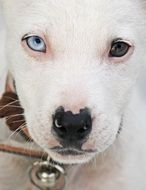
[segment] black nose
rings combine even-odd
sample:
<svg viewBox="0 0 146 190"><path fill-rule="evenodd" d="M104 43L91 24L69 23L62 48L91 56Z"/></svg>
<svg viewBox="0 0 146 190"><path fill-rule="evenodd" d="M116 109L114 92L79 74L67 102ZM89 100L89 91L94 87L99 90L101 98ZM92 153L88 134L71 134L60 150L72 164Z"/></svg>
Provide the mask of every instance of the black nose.
<svg viewBox="0 0 146 190"><path fill-rule="evenodd" d="M88 109L87 108L83 109L81 109L79 114L74 114L70 111L65 112L63 107L61 107L57 109L54 116L53 117L53 129L55 132L55 133L59 139L69 145L74 143L75 142L81 142L87 139L92 129L92 122L91 115Z"/></svg>

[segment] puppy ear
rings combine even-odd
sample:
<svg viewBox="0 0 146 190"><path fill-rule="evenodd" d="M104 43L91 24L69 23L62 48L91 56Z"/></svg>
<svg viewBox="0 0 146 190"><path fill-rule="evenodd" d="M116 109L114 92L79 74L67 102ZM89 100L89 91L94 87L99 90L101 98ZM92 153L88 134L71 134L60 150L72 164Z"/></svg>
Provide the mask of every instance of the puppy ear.
<svg viewBox="0 0 146 190"><path fill-rule="evenodd" d="M19 127L25 123L24 117L23 114L24 110L23 109L20 105L20 103L17 94L15 92L14 83L12 75L9 73L6 80L5 84L5 92L3 94L1 99L0 100L0 118L5 118L6 120L6 122L10 129L11 130L13 131L18 129Z"/></svg>
<svg viewBox="0 0 146 190"><path fill-rule="evenodd" d="M2 97L0 101L0 118L4 118L6 119L6 123L10 129L11 131L15 131L15 130L19 129L20 126L24 126L22 125L26 122L25 121L23 114L24 110L23 109L20 105L17 94L16 94L12 92L5 92Z"/></svg>
<svg viewBox="0 0 146 190"><path fill-rule="evenodd" d="M5 93L3 93L2 97L0 100L0 119L3 118L5 118L7 126L8 126L11 131L20 131L23 136L27 139L32 140L29 134L26 124L24 114L24 110L21 106L19 100L19 99L15 91L14 82L12 75L9 74L6 81Z"/></svg>
<svg viewBox="0 0 146 190"><path fill-rule="evenodd" d="M9 73L8 72L6 77L6 73L5 71L5 76L3 77L1 81L2 83L3 88L1 92L2 93L2 97L0 99L0 104L1 102L0 107L3 101L1 101L4 97L5 94L9 94L9 95L13 93L14 95L15 93L14 80L11 74ZM0 118L1 116L1 111L0 113ZM17 99L15 98L17 100L19 99L17 97ZM10 98L13 99L14 99L14 98ZM7 102L10 103L12 102Z"/></svg>
<svg viewBox="0 0 146 190"><path fill-rule="evenodd" d="M13 77L11 73L9 72L7 76L5 88L6 93L7 92L15 92L15 86Z"/></svg>
<svg viewBox="0 0 146 190"><path fill-rule="evenodd" d="M14 80L11 74L9 73L6 80L5 84L5 91L2 96L0 100L0 119L3 118L5 118L7 126L8 126L11 131L20 131L23 136L28 140L32 140L29 134L26 124L24 114L24 110L21 105L19 100L18 96L15 91L15 87Z"/></svg>

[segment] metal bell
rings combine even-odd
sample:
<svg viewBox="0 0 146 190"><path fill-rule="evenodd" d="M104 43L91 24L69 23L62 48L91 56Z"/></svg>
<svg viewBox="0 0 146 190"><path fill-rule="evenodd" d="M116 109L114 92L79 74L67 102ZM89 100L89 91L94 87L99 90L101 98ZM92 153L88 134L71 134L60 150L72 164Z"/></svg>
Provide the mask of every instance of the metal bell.
<svg viewBox="0 0 146 190"><path fill-rule="evenodd" d="M65 172L63 168L59 165L55 164L52 164L52 163L48 161L43 161L45 162L35 162L31 168L29 173L30 179L34 186L38 187L41 190L63 190L63 189L65 185Z"/></svg>

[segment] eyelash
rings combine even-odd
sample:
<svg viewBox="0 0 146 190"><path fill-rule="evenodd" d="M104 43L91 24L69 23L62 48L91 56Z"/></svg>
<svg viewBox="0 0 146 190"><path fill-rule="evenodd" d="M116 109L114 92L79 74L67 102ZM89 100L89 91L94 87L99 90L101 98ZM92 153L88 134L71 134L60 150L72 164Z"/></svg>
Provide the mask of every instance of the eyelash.
<svg viewBox="0 0 146 190"><path fill-rule="evenodd" d="M22 41L25 41L28 47L29 48L33 51L44 53L46 53L46 44L44 40L40 36L34 35L32 35L28 36L30 35L25 35L22 39Z"/></svg>
<svg viewBox="0 0 146 190"><path fill-rule="evenodd" d="M111 42L111 47L109 53L109 57L114 58L119 58L123 57L128 54L129 51L132 46L129 42L125 41L122 39L115 39L117 40L113 40L112 44ZM119 51L118 53L118 49L119 47ZM121 47L121 51L120 53L120 49ZM115 49L115 53L114 51Z"/></svg>

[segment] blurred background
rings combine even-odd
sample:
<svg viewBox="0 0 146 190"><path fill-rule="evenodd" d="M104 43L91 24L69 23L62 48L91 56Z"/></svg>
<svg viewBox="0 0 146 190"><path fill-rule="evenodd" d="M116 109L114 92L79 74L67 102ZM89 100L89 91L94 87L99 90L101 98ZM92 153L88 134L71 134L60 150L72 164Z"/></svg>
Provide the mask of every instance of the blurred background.
<svg viewBox="0 0 146 190"><path fill-rule="evenodd" d="M5 30L4 23L2 15L1 6L0 9L0 97L1 95L1 94L3 91L5 83L5 79L7 70L6 67L7 67L6 64L6 59L5 55L6 57L5 50L5 40L6 34Z"/></svg>

